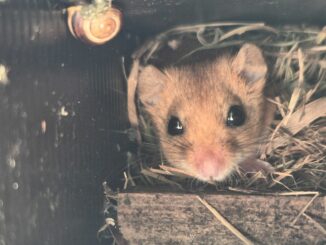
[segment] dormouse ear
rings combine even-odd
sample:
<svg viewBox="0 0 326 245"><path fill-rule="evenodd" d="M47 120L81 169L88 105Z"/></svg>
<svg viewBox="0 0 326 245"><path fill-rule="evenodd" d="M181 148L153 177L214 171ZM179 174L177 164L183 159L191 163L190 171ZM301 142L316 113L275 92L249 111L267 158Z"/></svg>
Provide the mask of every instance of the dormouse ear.
<svg viewBox="0 0 326 245"><path fill-rule="evenodd" d="M166 78L164 74L158 69L155 67L151 65L144 67L140 73L138 81L138 90L137 90L140 101L146 106L155 106L159 100L162 92L164 88L164 81Z"/></svg>
<svg viewBox="0 0 326 245"><path fill-rule="evenodd" d="M237 72L242 78L244 78L247 83L251 89L259 92L263 90L266 81L267 67L266 63L263 57L261 50L257 46L248 43L243 45L233 60L232 65L233 70Z"/></svg>

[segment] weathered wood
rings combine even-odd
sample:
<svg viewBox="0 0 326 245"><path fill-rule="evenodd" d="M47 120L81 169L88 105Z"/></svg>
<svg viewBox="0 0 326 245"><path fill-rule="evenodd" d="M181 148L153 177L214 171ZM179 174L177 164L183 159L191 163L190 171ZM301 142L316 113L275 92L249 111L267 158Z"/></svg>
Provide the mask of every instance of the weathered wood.
<svg viewBox="0 0 326 245"><path fill-rule="evenodd" d="M146 193L119 193L118 221L122 235L132 244L241 244L240 240L215 218L209 210L192 194ZM303 215L298 218L295 224L291 227L291 222L297 217L300 212L312 198L312 196L262 196L221 194L201 196L245 236L256 244L325 244L326 240L325 230L326 226L326 197L317 197L305 212L312 220Z"/></svg>

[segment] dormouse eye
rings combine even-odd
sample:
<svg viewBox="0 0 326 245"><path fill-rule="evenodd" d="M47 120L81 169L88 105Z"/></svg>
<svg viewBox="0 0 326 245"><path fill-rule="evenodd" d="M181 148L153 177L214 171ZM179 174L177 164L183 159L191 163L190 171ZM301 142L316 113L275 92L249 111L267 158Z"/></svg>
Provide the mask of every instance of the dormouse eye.
<svg viewBox="0 0 326 245"><path fill-rule="evenodd" d="M244 124L246 117L243 106L238 105L235 105L231 106L228 112L226 124L229 127L238 127Z"/></svg>
<svg viewBox="0 0 326 245"><path fill-rule="evenodd" d="M174 136L183 134L184 130L184 128L181 122L178 117L172 116L171 116L168 123L168 133L172 136Z"/></svg>

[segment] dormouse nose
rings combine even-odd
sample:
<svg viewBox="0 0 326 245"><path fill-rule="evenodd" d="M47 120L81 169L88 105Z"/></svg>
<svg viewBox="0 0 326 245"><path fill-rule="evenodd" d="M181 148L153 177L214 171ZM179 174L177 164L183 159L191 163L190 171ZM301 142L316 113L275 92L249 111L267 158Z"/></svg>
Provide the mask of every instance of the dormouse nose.
<svg viewBox="0 0 326 245"><path fill-rule="evenodd" d="M208 150L200 149L200 150L194 152L195 167L198 174L202 179L206 180L217 179L221 178L221 176L225 171L226 165L225 158L221 152L217 151Z"/></svg>

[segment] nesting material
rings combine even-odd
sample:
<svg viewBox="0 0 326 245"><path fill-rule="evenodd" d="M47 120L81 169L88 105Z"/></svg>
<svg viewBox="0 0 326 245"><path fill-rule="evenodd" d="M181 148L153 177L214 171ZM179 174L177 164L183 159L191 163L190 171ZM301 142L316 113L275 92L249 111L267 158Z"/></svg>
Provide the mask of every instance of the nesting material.
<svg viewBox="0 0 326 245"><path fill-rule="evenodd" d="M326 189L326 32L326 28L301 26L289 26L273 27L267 26L263 23L219 23L212 23L178 27L162 33L147 42L134 53L134 62L128 80L128 114L133 130L128 131L129 136L139 144L137 154L127 153L128 167L124 174L124 189L137 186L154 186L159 190L158 186L168 186L170 190L177 189L194 191L205 190L214 188L226 190L236 193L255 194L266 194L280 198L284 196L309 196L304 206L300 205L299 211L288 221L293 227L303 217L311 221L321 234L325 234L325 228L305 212ZM249 175L237 174L223 183L202 183L184 171L165 164L156 139L154 129L142 109L137 102L136 92L138 80L138 74L144 65L151 63L157 65L176 64L186 59L191 59L192 55L205 50L217 50L227 48L238 47L248 42L253 43L261 48L269 65L270 81L275 82L280 92L271 100L277 107L274 120L271 126L268 138L261 146L261 153L259 157L261 163L273 166L275 173L268 175L261 172ZM223 225L244 243L251 244L251 240L234 227L234 223L223 218L224 214L212 206L203 199L196 196L200 203L212 213L217 219ZM104 188L107 200L106 217L116 218L116 202L117 194ZM107 235L117 241L122 239L111 219L107 219L105 224L99 232L102 236ZM191 199L187 194L193 204L196 200ZM256 203L259 197L254 197ZM173 194L168 197L173 199Z"/></svg>
<svg viewBox="0 0 326 245"><path fill-rule="evenodd" d="M135 61L128 80L128 107L131 124L135 129L140 148L139 155L129 156L128 169L125 174L126 188L131 184L157 185L158 184L173 185L177 188L197 188L208 184L199 182L183 171L164 164L160 160L161 156L157 142L153 139L154 135L152 126L135 101L138 72L142 65L150 63L162 65L167 64L172 65L186 59L190 59L193 54L206 50L211 50L239 47L245 43L254 43L262 49L266 59L270 66L270 80L274 82L280 91L272 101L278 107L268 138L261 146L260 160L273 166L276 172L268 176L260 172L253 175L239 175L223 183L207 183L218 187L238 188L264 191L281 190L293 191L298 190L312 190L325 191L326 187L326 45L326 29L317 27L293 26L271 27L261 23L211 23L205 24L178 27L159 34L135 52L133 57ZM142 142L138 136L142 134Z"/></svg>

